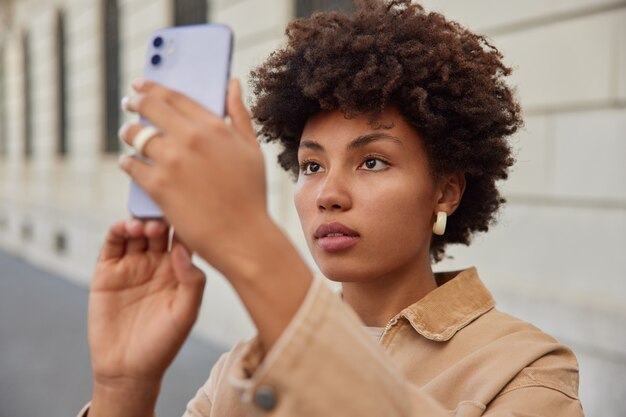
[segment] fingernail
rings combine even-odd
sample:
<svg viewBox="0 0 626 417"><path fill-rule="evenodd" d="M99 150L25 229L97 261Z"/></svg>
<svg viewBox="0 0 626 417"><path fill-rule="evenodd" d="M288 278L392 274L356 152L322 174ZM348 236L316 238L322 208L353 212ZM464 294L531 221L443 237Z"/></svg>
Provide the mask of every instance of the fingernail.
<svg viewBox="0 0 626 417"><path fill-rule="evenodd" d="M124 96L121 100L121 106L122 110L128 111L128 105L130 100L128 96Z"/></svg>
<svg viewBox="0 0 626 417"><path fill-rule="evenodd" d="M136 90L140 90L143 86L145 82L144 79L139 78L131 82L131 86Z"/></svg>
<svg viewBox="0 0 626 417"><path fill-rule="evenodd" d="M130 218L126 220L126 224L125 226L127 230L132 229L139 223L140 223L140 221L134 218Z"/></svg>
<svg viewBox="0 0 626 417"><path fill-rule="evenodd" d="M118 160L118 163L123 169L127 169L130 164L131 155L124 154L122 156L121 154Z"/></svg>

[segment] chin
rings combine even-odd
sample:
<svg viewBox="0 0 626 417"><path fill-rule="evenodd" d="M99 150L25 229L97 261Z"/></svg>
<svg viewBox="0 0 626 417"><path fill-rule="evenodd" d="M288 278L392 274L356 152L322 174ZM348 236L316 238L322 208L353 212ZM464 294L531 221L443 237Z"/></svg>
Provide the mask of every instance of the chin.
<svg viewBox="0 0 626 417"><path fill-rule="evenodd" d="M326 260L320 261L316 260L317 265L323 275L330 280L336 282L363 282L368 280L371 275L371 268L369 271L366 265L360 262L356 265L352 262L336 259L334 260Z"/></svg>

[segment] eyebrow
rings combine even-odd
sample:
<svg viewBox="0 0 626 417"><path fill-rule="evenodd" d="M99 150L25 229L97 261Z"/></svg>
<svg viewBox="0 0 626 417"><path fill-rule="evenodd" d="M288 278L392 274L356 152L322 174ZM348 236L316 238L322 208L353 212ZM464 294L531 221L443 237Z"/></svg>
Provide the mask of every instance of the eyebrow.
<svg viewBox="0 0 626 417"><path fill-rule="evenodd" d="M368 134L359 136L352 141L347 145L347 149L358 149L363 147L371 143L382 140L387 140L395 142L402 146L404 146L401 140L398 138L389 134L380 132L375 132ZM317 142L313 140L305 139L300 142L299 148L304 148L314 150L323 151L325 150L323 146Z"/></svg>

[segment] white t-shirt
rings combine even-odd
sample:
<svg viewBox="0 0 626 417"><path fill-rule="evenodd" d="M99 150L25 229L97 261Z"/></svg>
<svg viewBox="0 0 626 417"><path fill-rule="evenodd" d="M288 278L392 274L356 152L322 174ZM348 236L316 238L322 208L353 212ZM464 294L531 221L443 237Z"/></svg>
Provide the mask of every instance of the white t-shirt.
<svg viewBox="0 0 626 417"><path fill-rule="evenodd" d="M364 326L365 330L371 335L375 338L376 342L380 342L379 341L384 331L384 327L380 327ZM340 297L343 301L343 295L340 287L336 292Z"/></svg>

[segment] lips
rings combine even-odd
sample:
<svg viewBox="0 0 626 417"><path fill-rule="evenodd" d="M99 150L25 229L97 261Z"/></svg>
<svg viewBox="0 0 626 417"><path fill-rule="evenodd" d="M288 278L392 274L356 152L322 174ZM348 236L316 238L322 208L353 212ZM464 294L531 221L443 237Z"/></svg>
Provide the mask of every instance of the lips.
<svg viewBox="0 0 626 417"><path fill-rule="evenodd" d="M314 235L315 238L320 238L329 237L329 235L342 236L346 236L357 237L359 233L338 222L332 222L330 223L325 223L319 226L316 231Z"/></svg>
<svg viewBox="0 0 626 417"><path fill-rule="evenodd" d="M324 250L331 252L340 251L353 246L359 241L359 233L338 222L332 222L320 225L314 233L318 246Z"/></svg>

